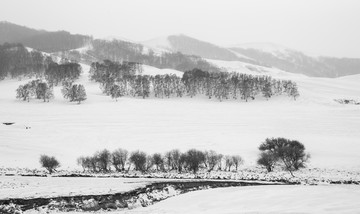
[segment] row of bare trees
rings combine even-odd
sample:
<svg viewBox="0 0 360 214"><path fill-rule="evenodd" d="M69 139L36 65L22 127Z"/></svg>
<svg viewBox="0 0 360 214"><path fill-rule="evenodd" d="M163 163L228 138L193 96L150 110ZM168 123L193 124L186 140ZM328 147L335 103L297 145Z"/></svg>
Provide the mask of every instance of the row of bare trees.
<svg viewBox="0 0 360 214"><path fill-rule="evenodd" d="M46 57L40 52L33 50L29 50L21 44L14 44L6 43L2 45L0 43L0 81L6 77L16 78L27 77L40 76L43 74L46 67L46 63L50 58Z"/></svg>
<svg viewBox="0 0 360 214"><path fill-rule="evenodd" d="M210 172L214 170L218 170L229 171L233 170L238 171L239 166L243 164L244 160L238 155L222 155L212 150L208 151L203 151L192 149L182 153L179 149L174 149L163 154L159 153L155 153L151 155L139 150L130 153L126 150L121 148L111 152L106 149L97 152L91 156L82 156L77 159L78 165L82 166L83 170L89 172L97 173L101 172L106 173L110 172L114 170L118 172L127 172L131 170L146 172L156 171L167 172L171 171L180 173L185 172L191 172L196 173L201 169ZM260 153L257 160L257 164L264 167L269 172L273 171L275 167L279 167L288 171L293 176L293 172L305 167L310 158L310 154L306 152L304 144L298 141L279 137L280 138L267 138L259 147ZM60 165L56 158L42 155L39 163L51 173Z"/></svg>
<svg viewBox="0 0 360 214"><path fill-rule="evenodd" d="M194 149L191 149L183 153L176 149L167 152L163 154L157 153L150 155L142 151L137 150L130 153L124 149L118 149L112 152L105 149L94 154L95 155L78 158L77 163L82 167L84 171L93 172L108 172L114 170L118 172L127 171L131 170L131 169L144 172L153 171L175 171L180 173L183 172L191 172L195 173L201 169L209 171L216 170L238 170L239 166L243 164L243 160L240 155L225 156L212 150L208 151L202 151Z"/></svg>
<svg viewBox="0 0 360 214"><path fill-rule="evenodd" d="M90 76L91 80L99 82L102 90L106 94L117 100L119 97L126 96L139 97L146 98L152 96L159 98L181 97L185 96L194 97L199 95L206 96L210 99L215 98L221 101L228 99L241 99L247 101L250 99L255 99L256 96L260 95L268 99L276 95L286 94L296 99L299 95L296 83L289 80L278 80L274 79L269 76L257 76L245 74L221 72L209 72L196 69L184 72L182 79L175 75L158 75L154 76L144 75L140 75L141 71L141 65L134 63L116 63L108 60L103 63L94 63L91 65Z"/></svg>
<svg viewBox="0 0 360 214"><path fill-rule="evenodd" d="M51 62L47 67L45 71L45 78L49 83L49 84L57 86L59 84L66 82L73 82L80 77L82 70L82 69L80 65L81 64L68 62L60 64L53 62Z"/></svg>

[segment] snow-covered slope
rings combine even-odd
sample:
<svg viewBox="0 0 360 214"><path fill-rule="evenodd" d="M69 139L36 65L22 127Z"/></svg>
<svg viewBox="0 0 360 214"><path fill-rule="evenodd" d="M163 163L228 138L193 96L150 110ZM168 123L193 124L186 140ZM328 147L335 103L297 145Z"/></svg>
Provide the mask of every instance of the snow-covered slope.
<svg viewBox="0 0 360 214"><path fill-rule="evenodd" d="M205 58L227 60L240 60L236 53L228 49L203 41L181 34L177 35L171 35L166 37L162 37L147 41L143 42L143 44L154 49L162 49L174 52L180 52L184 54L190 55L194 55L199 56ZM249 60L246 56L243 60ZM242 54L238 54L239 56Z"/></svg>
<svg viewBox="0 0 360 214"><path fill-rule="evenodd" d="M233 47L229 47L229 49L238 54L247 56L260 64L274 67L294 73L304 74L308 76L323 77L336 77L355 74L359 74L360 63L360 59L340 58L336 58L320 56L315 56L312 54L306 54L300 51L269 43L252 43L248 44L236 45Z"/></svg>
<svg viewBox="0 0 360 214"><path fill-rule="evenodd" d="M143 64L143 69L142 74L145 75L153 75L151 76L159 75L170 74L174 74L182 78L183 72L177 70L171 69L160 69L152 66L144 65Z"/></svg>
<svg viewBox="0 0 360 214"><path fill-rule="evenodd" d="M1 184L0 187L0 200L12 198L45 198L62 196L85 195L89 195L93 194L97 195L102 194L111 194L130 191L137 188L144 187L152 182L161 181L161 179L151 180L140 178L98 178L94 177L88 178L66 177L37 177L15 176L2 176L0 179Z"/></svg>
<svg viewBox="0 0 360 214"><path fill-rule="evenodd" d="M224 154L240 154L245 160L246 164L253 165L257 157L259 144L267 137L285 137L301 141L312 155L310 167L353 168L360 167L359 144L360 110L359 106L338 104L332 99L351 98L359 98L360 94L359 82L352 80L360 76L331 79L306 77L299 75L287 74L273 68L266 73L275 77L295 80L298 83L301 97L296 101L288 97L276 97L267 101L261 97L247 103L233 100L221 102L204 98L181 98L161 99L153 98L145 99L123 97L116 102L109 97L102 94L98 84L88 80L88 66L83 65L84 72L78 82L85 85L88 99L80 105L66 101L61 96L60 87L55 87L55 99L47 103L32 99L29 103L15 99L15 89L29 80L4 80L0 82L0 122L16 122L10 126L0 124L0 166L21 167L39 167L38 159L41 154L55 155L61 163L63 169L76 167L76 159L82 155L92 155L95 151L106 148L112 150L121 147L131 151L140 149L150 153L167 151L171 149L178 148L184 151L191 148L215 150ZM160 72L177 72L166 69L156 69L145 66L144 74L154 74ZM239 66L235 63L223 66ZM245 72L255 72L250 69Z"/></svg>
<svg viewBox="0 0 360 214"><path fill-rule="evenodd" d="M169 41L167 36L163 36L165 37L159 37L145 41L141 42L144 46L150 48L154 50L160 50L166 52L171 51L172 49L172 47Z"/></svg>
<svg viewBox="0 0 360 214"><path fill-rule="evenodd" d="M193 192L171 198L148 207L127 211L125 213L138 213L136 214L149 213L180 214L184 213L191 214L217 214L250 213L312 213L316 214L327 213L359 213L360 205L358 201L360 197L360 186L338 186L334 185L330 186L325 185L323 186L264 186L242 187L234 187L214 189ZM114 212L117 213L122 213L124 212Z"/></svg>
<svg viewBox="0 0 360 214"><path fill-rule="evenodd" d="M242 44L238 44L229 46L229 48L236 48L251 49L262 50L260 51L267 52L276 54L279 53L287 53L287 51L291 51L292 49L289 48L282 45L271 43L246 43Z"/></svg>

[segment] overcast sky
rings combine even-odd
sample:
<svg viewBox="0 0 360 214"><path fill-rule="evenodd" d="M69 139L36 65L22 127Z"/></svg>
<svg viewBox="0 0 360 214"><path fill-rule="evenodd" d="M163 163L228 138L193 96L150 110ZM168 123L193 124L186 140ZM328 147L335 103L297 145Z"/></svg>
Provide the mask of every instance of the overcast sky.
<svg viewBox="0 0 360 214"><path fill-rule="evenodd" d="M360 57L360 0L100 0L1 0L0 11L0 19L38 29L53 30L66 30L71 32L90 35L101 38L111 36L122 37L137 41L141 41L167 35L182 33L203 40L220 45L236 44L258 42L270 42L301 50L311 54L344 57Z"/></svg>

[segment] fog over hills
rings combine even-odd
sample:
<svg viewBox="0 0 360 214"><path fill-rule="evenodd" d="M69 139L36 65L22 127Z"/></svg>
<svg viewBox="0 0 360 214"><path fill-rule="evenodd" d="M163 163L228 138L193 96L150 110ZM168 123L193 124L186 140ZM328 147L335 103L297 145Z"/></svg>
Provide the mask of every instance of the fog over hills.
<svg viewBox="0 0 360 214"><path fill-rule="evenodd" d="M154 48L161 48L173 51L179 51L186 54L197 55L209 59L232 61L240 61L260 65L278 68L293 73L298 73L318 77L335 77L356 74L360 73L360 59L342 58L327 57L323 56L317 57L310 56L300 51L284 47L280 45L276 45L267 43L259 43L239 45L226 48L192 38L185 35L172 35L167 37L151 40L144 43Z"/></svg>
<svg viewBox="0 0 360 214"><path fill-rule="evenodd" d="M79 48L83 46L92 39L90 36L76 34L71 34L65 31L49 32L49 31L33 29L31 28L14 24L4 21L0 22L0 44L6 43L21 43L26 46L42 51L47 52L53 52L64 51Z"/></svg>
<svg viewBox="0 0 360 214"><path fill-rule="evenodd" d="M91 53L94 61L106 58L114 60L128 60L151 65L160 64L147 61L143 56L155 53L161 55L181 52L189 58L196 56L206 59L230 61L238 61L268 67L277 68L292 73L305 74L303 75L318 77L336 77L356 74L360 74L360 59L352 58L338 58L321 56L315 57L306 54L300 51L291 49L278 45L263 43L236 45L229 47L223 47L209 42L203 41L181 34L167 36L149 40L144 42L137 42L121 39L121 35L104 40L98 39L94 40L91 36L74 34L64 31L50 32L43 30L38 30L6 22L0 22L0 43L21 43L26 46L35 49L46 52L57 52L68 51L81 48L87 46L87 53ZM192 67L187 66L180 68L168 65L157 65L163 68L167 68L183 70ZM101 56L94 53L101 53ZM108 48L103 48L105 44Z"/></svg>

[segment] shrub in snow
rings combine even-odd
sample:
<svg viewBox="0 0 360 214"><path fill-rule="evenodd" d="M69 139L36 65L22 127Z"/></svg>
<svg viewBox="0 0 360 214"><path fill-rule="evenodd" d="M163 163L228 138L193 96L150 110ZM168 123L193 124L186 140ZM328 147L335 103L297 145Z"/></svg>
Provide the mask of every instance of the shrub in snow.
<svg viewBox="0 0 360 214"><path fill-rule="evenodd" d="M190 149L184 154L185 164L186 168L190 171L191 171L195 174L199 169L201 165L205 162L205 156L204 152L194 149Z"/></svg>
<svg viewBox="0 0 360 214"><path fill-rule="evenodd" d="M37 99L42 99L44 102L48 101L48 103L50 99L54 97L53 90L53 88L48 85L48 84L44 82L39 82L36 88L36 93Z"/></svg>
<svg viewBox="0 0 360 214"><path fill-rule="evenodd" d="M231 155L232 161L233 162L236 172L238 169L238 167L244 163L244 161L241 156L237 155L233 155L232 157Z"/></svg>
<svg viewBox="0 0 360 214"><path fill-rule="evenodd" d="M219 154L212 150L205 152L205 164L208 169L209 172L215 169L216 167L221 168L221 161L223 157L223 155L221 154Z"/></svg>
<svg viewBox="0 0 360 214"><path fill-rule="evenodd" d="M29 102L31 95L31 90L29 86L29 85L25 84L27 85L21 85L17 88L16 93L16 98L18 99L22 99L23 101L27 101Z"/></svg>
<svg viewBox="0 0 360 214"><path fill-rule="evenodd" d="M296 99L296 98L300 96L299 91L298 93L298 89L295 82L291 87L289 91L288 95L294 98L295 101Z"/></svg>
<svg viewBox="0 0 360 214"><path fill-rule="evenodd" d="M157 153L153 154L151 158L153 162L153 166L154 164L156 168L156 170L160 171L158 170L164 170L164 160L161 154L160 153Z"/></svg>
<svg viewBox="0 0 360 214"><path fill-rule="evenodd" d="M86 93L85 88L83 85L79 84L72 85L72 83L70 82L65 82L63 85L62 92L63 96L65 99L69 99L70 102L78 102L78 104L87 99L86 97Z"/></svg>
<svg viewBox="0 0 360 214"><path fill-rule="evenodd" d="M84 157L82 156L77 159L77 164L81 166L83 169L83 171L91 170L90 157Z"/></svg>
<svg viewBox="0 0 360 214"><path fill-rule="evenodd" d="M60 163L58 161L55 157L51 157L46 155L41 155L40 159L40 163L43 168L47 169L50 174L55 171L56 171L56 168L60 167Z"/></svg>
<svg viewBox="0 0 360 214"><path fill-rule="evenodd" d="M111 96L111 98L115 99L117 101L118 98L124 96L125 94L123 87L122 87L119 85L114 84L114 85L111 86L109 92L109 93Z"/></svg>
<svg viewBox="0 0 360 214"><path fill-rule="evenodd" d="M177 149L175 149L165 153L164 160L165 158L164 162L167 168L167 170L171 171L172 170L176 170L181 173L183 165L185 161L184 160L184 155Z"/></svg>
<svg viewBox="0 0 360 214"><path fill-rule="evenodd" d="M106 149L104 149L104 150L96 152L94 156L97 162L98 167L100 171L105 172L111 171L110 170L111 153Z"/></svg>
<svg viewBox="0 0 360 214"><path fill-rule="evenodd" d="M54 97L53 92L53 88L50 86L45 82L43 82L39 79L37 80L33 80L24 85L20 85L16 91L16 98L21 99L25 101L30 101L30 98L42 99L44 102L48 101L48 103L50 99Z"/></svg>
<svg viewBox="0 0 360 214"><path fill-rule="evenodd" d="M293 176L294 176L292 172L301 168L305 167L305 164L311 156L305 152L305 146L301 143L299 141L282 138L268 138L260 145L259 150L263 152L267 152L267 154L273 156L272 158L277 160L281 162L286 170Z"/></svg>
<svg viewBox="0 0 360 214"><path fill-rule="evenodd" d="M111 155L111 162L114 167L118 172L126 170L125 169L125 165L128 158L128 151L124 149L116 149Z"/></svg>
<svg viewBox="0 0 360 214"><path fill-rule="evenodd" d="M270 152L268 151L263 151L265 152L261 152L257 161L257 164L264 166L267 170L269 172L273 171L274 168L278 160L278 158Z"/></svg>
<svg viewBox="0 0 360 214"><path fill-rule="evenodd" d="M146 153L138 150L139 151L132 152L129 159L131 163L135 166L135 170L144 171L146 171L147 166L147 158L148 160Z"/></svg>
<svg viewBox="0 0 360 214"><path fill-rule="evenodd" d="M225 170L226 170L230 171L232 167L235 167L236 172L237 171L239 166L243 164L244 162L241 156L237 155L233 155L231 156L227 155L226 157L225 155Z"/></svg>

